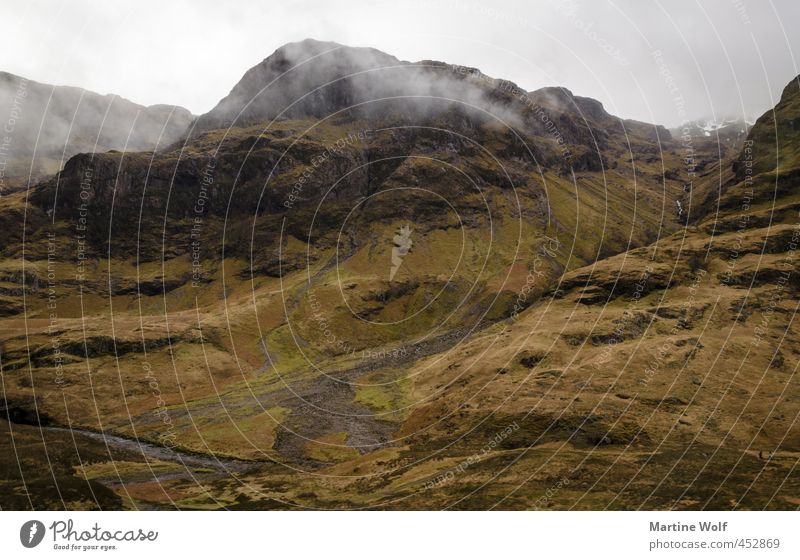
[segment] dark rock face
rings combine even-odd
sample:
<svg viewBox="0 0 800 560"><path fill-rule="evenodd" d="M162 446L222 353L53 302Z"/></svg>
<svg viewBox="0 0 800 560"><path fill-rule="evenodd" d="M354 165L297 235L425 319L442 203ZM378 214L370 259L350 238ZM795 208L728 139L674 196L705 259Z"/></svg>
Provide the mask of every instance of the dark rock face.
<svg viewBox="0 0 800 560"><path fill-rule="evenodd" d="M284 46L251 70L212 111L198 118L187 134L188 114L166 106L147 108L152 120L168 123L158 146L147 128L123 152L94 150L94 144L68 160L59 174L29 189L26 222L30 240L41 238L47 221L55 224L68 240L80 231L91 254L149 262L188 254L213 261L225 254L250 260L253 273L275 277L302 267L315 258L287 245L292 238L323 251L336 245L340 228L357 205L355 215L366 224L410 219L422 229L456 227L441 220L449 211L437 197L420 202L413 189L434 188L445 199L454 201L465 226L477 227L486 208L469 193L488 190L505 199L516 189L525 196L522 215L544 221L546 205L542 174L550 172L572 180L573 174L601 174L612 168L617 175L633 177L631 159L647 167L672 142L667 131L655 125L623 120L609 114L597 100L576 96L566 88L545 88L528 93L509 81L493 79L474 69L432 61L406 63L379 51L308 40ZM166 294L178 288L183 277L163 282L157 279L136 288L146 295ZM344 235L350 245L367 242L354 227ZM357 204L385 190L395 192L392 204L379 197ZM8 210L0 219L15 220L20 211ZM651 182L659 194L663 188L661 175ZM572 209L556 207L555 214L567 215ZM125 102L111 97L112 109ZM107 143L114 143L114 135L100 136ZM111 289L125 295L130 286ZM666 178L678 183L677 171ZM36 88L29 82L29 100ZM17 239L7 234L9 245Z"/></svg>
<svg viewBox="0 0 800 560"><path fill-rule="evenodd" d="M512 82L492 78L475 69L436 61L404 62L374 49L346 47L335 43L308 40L284 46L247 72L230 93L210 112L198 118L192 134L231 126L244 127L277 119L342 119L356 116L395 122L402 120L417 122L445 116L449 125L476 126L482 123L505 124L554 140L557 132L566 144L604 144L605 134L600 132L600 140L587 132L588 127L634 128L634 134L654 137L657 129L662 140L671 137L665 129L631 121L623 121L607 113L599 101L575 96L568 89L552 87L527 93Z"/></svg>
<svg viewBox="0 0 800 560"><path fill-rule="evenodd" d="M278 240L290 236L325 248L336 242L336 233L355 202L386 188L433 185L462 206L458 209L469 224L482 212L465 194L477 188L522 188L543 171L599 173L629 159L629 152L656 157L659 142L670 142L669 133L657 126L620 119L607 113L599 101L576 96L564 88L545 88L528 93L509 81L492 79L475 69L429 61L411 64L375 50L308 40L287 45L250 70L212 111L198 118L187 141L154 151L92 153L75 155L58 175L29 191L38 218L47 215L70 224L73 230L85 224L86 239L97 253L128 258L135 255L141 262L191 253L192 243L202 239L203 258L217 258L222 252L256 259L258 271L269 276L281 275L276 255L283 254L283 272L302 266L306 257L282 252ZM358 211L377 223L397 217L402 208L372 203ZM415 221L435 223L443 210L434 199L415 209ZM476 184L464 185L441 165L428 162L442 157ZM160 118L175 118L165 108L149 108ZM177 138L186 128L170 128L170 138ZM172 286L152 286L153 293L168 292ZM137 145L147 147L152 138L144 134ZM498 159L485 155L489 145Z"/></svg>
<svg viewBox="0 0 800 560"><path fill-rule="evenodd" d="M349 106L362 100L359 90L376 91L385 87L369 87L370 84L387 77L387 73L399 66L407 66L391 56L373 49L349 48L333 43L308 40L285 45L259 64L249 70L227 96L210 112L200 117L195 128L197 132L234 125L245 126L280 116L287 118L323 117L340 108Z"/></svg>

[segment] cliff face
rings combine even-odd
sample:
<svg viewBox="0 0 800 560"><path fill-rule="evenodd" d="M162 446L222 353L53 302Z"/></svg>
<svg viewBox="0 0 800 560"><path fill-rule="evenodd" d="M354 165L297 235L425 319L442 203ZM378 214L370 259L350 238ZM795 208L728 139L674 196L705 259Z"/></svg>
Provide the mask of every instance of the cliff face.
<svg viewBox="0 0 800 560"><path fill-rule="evenodd" d="M476 69L429 61L410 64L373 49L353 48L310 40L284 46L245 74L229 95L210 112L198 118L186 143L150 154L125 153L83 154L68 162L61 174L33 189L30 199L40 211L74 222L82 211L91 216L89 237L99 250L156 259L163 243L154 246L131 232L163 230L170 255L188 252L185 221L194 218L192 209L209 172L214 183L202 193L205 245L213 256L222 254L221 223L225 222L227 245L232 254L249 255L251 245L272 255L281 224L293 235L303 238L309 217L314 216L313 243L329 246L347 214L359 200L388 189L432 188L474 224L482 210L469 196L484 190L518 194L521 214L537 217L534 227L548 229L549 213L559 223L573 223L575 210L559 193L574 181L584 198L617 198L625 203L612 211L619 214L600 254L613 254L632 237L636 245L647 241L662 225L669 231L679 224L675 201L684 196L685 174L675 142L663 127L616 118L598 102L558 87L526 92L511 82L490 78ZM375 201L368 206L374 218L388 222L398 217L401 207ZM594 259L599 245L587 240L578 253L582 262ZM639 212L638 221L627 215L637 198L653 203ZM436 215L420 206L417 220L435 222ZM247 221L257 225L250 240L245 232ZM141 207L146 199L146 213L124 211Z"/></svg>
<svg viewBox="0 0 800 560"><path fill-rule="evenodd" d="M192 301L185 299L200 285L209 287L203 294L229 293L231 273L240 282L283 283L292 295L287 313L304 338L320 344L319 353L330 358L343 353L337 342L320 340L309 292L325 304L338 301L333 275L348 276L347 305L334 304L326 319L358 350L398 343L443 321L453 330L471 322L491 322L520 311L553 287L563 272L648 243L681 227L687 216L676 212L676 202L685 198L686 173L676 144L662 127L620 119L608 113L599 102L557 87L528 92L507 81L491 78L474 69L426 61L413 66L376 51L315 42L285 46L249 72L215 110L201 117L187 140L154 152L107 152L74 155L57 175L29 189L25 206L3 208L0 218L13 222L25 208L27 245L18 236L7 232L2 252L8 258L46 259L53 234L64 256L81 253L90 260L164 267L163 287L155 277L143 280L126 267L112 266L108 288L96 277L89 284L95 293L128 299L144 281L148 298L168 293L180 309ZM410 231L413 247L390 279L387 267L398 231ZM380 110L362 110L359 99L375 96ZM369 328L375 322L390 325L406 316L413 317L402 327ZM279 321L269 331L280 338L288 322ZM542 255L542 247L553 244L563 250ZM366 76L377 67L386 80ZM197 269L214 270L198 281ZM228 267L225 278L216 277L221 267Z"/></svg>
<svg viewBox="0 0 800 560"><path fill-rule="evenodd" d="M408 67L408 63L402 63L394 57L373 49L345 47L335 43L308 40L283 46L247 72L226 97L222 99L214 109L199 118L196 128L197 132L231 126L247 126L281 116L285 118L324 117L338 110L369 99L375 99L378 92L391 90L398 91L395 84L383 83L395 76L396 69Z"/></svg>
<svg viewBox="0 0 800 560"><path fill-rule="evenodd" d="M625 128L635 137L670 139L669 133L662 127L620 119L607 113L597 100L575 96L565 88L546 88L528 93L511 82L486 76L477 69L430 60L408 63L374 49L348 47L334 43L308 40L283 46L269 57L249 70L233 89L212 111L199 117L194 132L233 126L244 127L277 119L302 119L306 118L344 120L355 117L367 117L376 122L418 122L450 114L449 126L455 124L453 117L457 114L475 123L488 123L511 126L536 135L547 145L554 141L585 146L589 149L605 148L606 129L621 130ZM586 128L594 128L592 137Z"/></svg>
<svg viewBox="0 0 800 560"><path fill-rule="evenodd" d="M102 152L109 150L144 151L166 146L182 137L186 132L193 117L189 111L181 107L162 105L144 107L115 95L102 95L78 88L44 84L0 71L0 119L10 127L2 154L6 156L5 178L9 186L27 185L30 174L33 181L58 171L69 158L79 153Z"/></svg>

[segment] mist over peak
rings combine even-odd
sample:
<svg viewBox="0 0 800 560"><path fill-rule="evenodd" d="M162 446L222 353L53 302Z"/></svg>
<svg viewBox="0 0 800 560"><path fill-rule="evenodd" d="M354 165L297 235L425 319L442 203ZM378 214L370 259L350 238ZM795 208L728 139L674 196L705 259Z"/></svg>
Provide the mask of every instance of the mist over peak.
<svg viewBox="0 0 800 560"><path fill-rule="evenodd" d="M575 95L564 87L545 87L529 93L511 81L486 75L477 68L433 60L407 62L373 48L351 47L336 43L308 39L285 45L246 72L232 90L214 109L198 118L192 133L233 126L246 127L279 119L313 118L320 119L367 118L377 121L429 122L438 116L460 114L474 125L491 122L503 126L517 128L542 137L545 145L549 143L554 120L564 119L561 128L565 137L555 138L559 143L592 144L586 132L592 127L602 137L605 129L626 129L636 135L669 139L669 132L663 127L618 118L608 113L599 101Z"/></svg>
<svg viewBox="0 0 800 560"><path fill-rule="evenodd" d="M79 153L103 152L109 150L148 151L164 147L184 136L193 117L186 108L162 104L145 107L113 94L103 95L76 87L44 84L5 72L0 72L0 114L10 115L6 133L9 139L3 172L4 187L15 188L29 184L58 171L69 158Z"/></svg>

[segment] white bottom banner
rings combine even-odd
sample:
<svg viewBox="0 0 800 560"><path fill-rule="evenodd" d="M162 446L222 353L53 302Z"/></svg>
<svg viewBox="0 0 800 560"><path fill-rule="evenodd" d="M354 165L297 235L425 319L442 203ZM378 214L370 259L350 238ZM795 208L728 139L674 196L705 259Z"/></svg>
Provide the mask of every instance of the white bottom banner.
<svg viewBox="0 0 800 560"><path fill-rule="evenodd" d="M259 558L393 559L424 558L535 558L585 555L589 558L800 558L797 512L452 512L70 512L1 512L0 558L16 559L57 557L127 559L182 557L198 559L258 554Z"/></svg>

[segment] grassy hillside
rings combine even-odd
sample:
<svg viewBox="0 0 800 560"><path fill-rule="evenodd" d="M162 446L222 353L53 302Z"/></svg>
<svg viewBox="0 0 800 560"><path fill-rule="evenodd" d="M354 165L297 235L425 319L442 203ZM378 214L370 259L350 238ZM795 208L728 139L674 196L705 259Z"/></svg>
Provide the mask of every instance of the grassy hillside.
<svg viewBox="0 0 800 560"><path fill-rule="evenodd" d="M686 170L680 144L652 127L615 120L595 105L562 92L537 94L553 121L561 123L574 155L565 162L550 137L535 128L511 130L455 110L415 126L353 114L331 119L292 119L248 127L206 131L163 152L84 154L72 159L58 177L0 200L0 220L23 228L4 228L0 280L0 348L4 400L4 507L205 508L791 508L800 503L794 467L800 455L797 388L795 244L800 236L793 135L784 134L776 167L740 175L747 154L710 164L693 179ZM745 143L765 151L768 122L761 118ZM787 88L776 115L782 124L798 93ZM37 490L55 480L67 495L45 500ZM57 453L58 469L45 467Z"/></svg>

